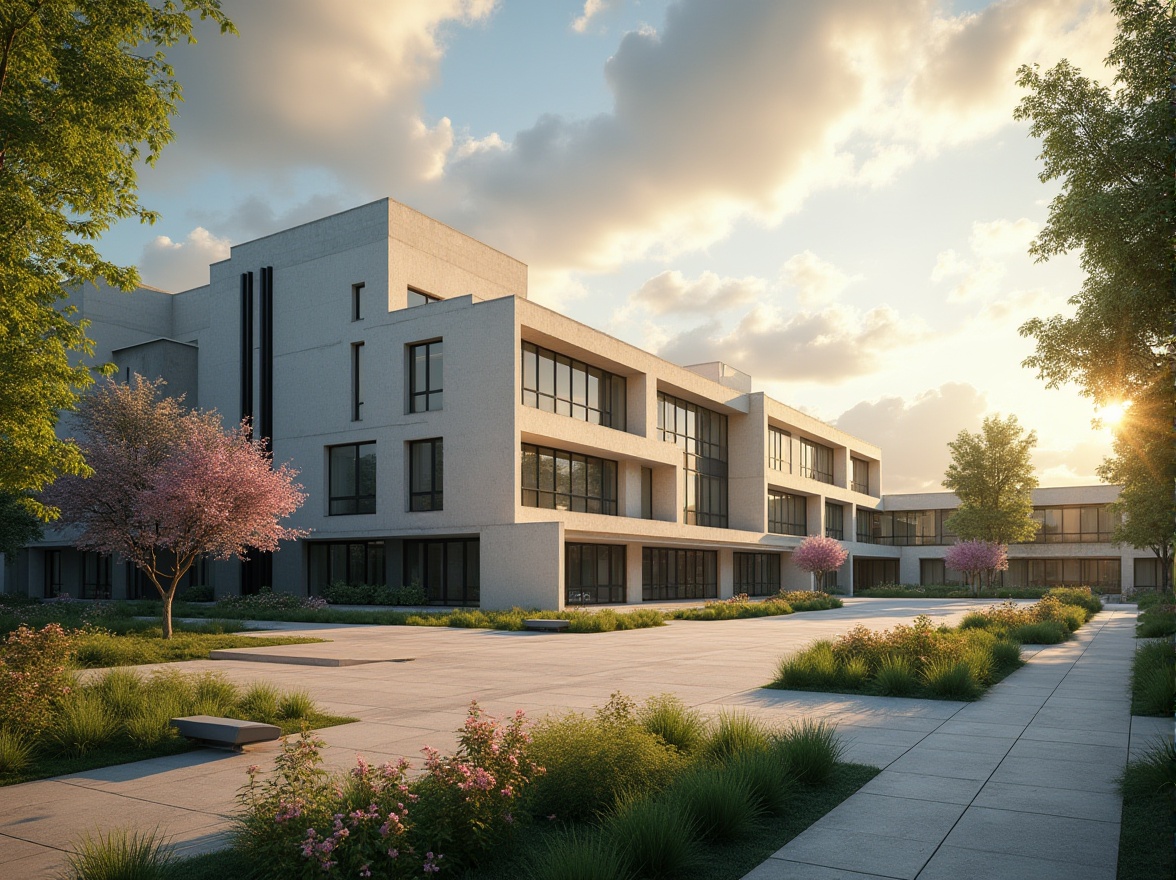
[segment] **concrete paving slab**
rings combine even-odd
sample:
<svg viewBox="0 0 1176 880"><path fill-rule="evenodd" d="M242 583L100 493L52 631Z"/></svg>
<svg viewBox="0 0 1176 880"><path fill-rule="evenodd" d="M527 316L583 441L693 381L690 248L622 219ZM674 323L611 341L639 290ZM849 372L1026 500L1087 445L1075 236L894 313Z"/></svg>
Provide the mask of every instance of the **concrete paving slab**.
<svg viewBox="0 0 1176 880"><path fill-rule="evenodd" d="M937 851L919 876L919 880L1037 880L1115 880L1116 869L1101 865L1080 864L943 845Z"/></svg>
<svg viewBox="0 0 1176 880"><path fill-rule="evenodd" d="M821 866L770 858L745 876L742 880L891 880L880 875L868 874Z"/></svg>
<svg viewBox="0 0 1176 880"><path fill-rule="evenodd" d="M984 785L984 780L960 779L905 772L888 769L871 780L858 791L862 794L880 795L964 805L970 804Z"/></svg>
<svg viewBox="0 0 1176 880"><path fill-rule="evenodd" d="M775 854L774 858L867 874L875 874L899 880L914 880L937 848L938 842L921 841L826 826L818 822Z"/></svg>
<svg viewBox="0 0 1176 880"><path fill-rule="evenodd" d="M1067 743L1101 745L1113 748L1118 746L1124 737L1118 732L1090 730L1077 730L1069 728L1060 728L1034 722L1029 725L1021 736L1021 740L1029 740L1056 743Z"/></svg>
<svg viewBox="0 0 1176 880"><path fill-rule="evenodd" d="M1001 755L981 754L933 749L920 745L910 750L888 767L890 770L944 777L981 780L988 778L1001 762Z"/></svg>
<svg viewBox="0 0 1176 880"><path fill-rule="evenodd" d="M1121 749L1113 757L1109 754L1100 762L1085 762L1036 758L1006 758L991 776L992 782L1032 785L1086 792L1117 792L1117 781L1126 762L1126 749Z"/></svg>
<svg viewBox="0 0 1176 880"><path fill-rule="evenodd" d="M1004 783L990 780L972 802L973 806L1087 819L1110 823L1119 823L1122 810L1122 799L1114 792L1084 792L1081 797L1075 797L1073 790L1023 784Z"/></svg>
<svg viewBox="0 0 1176 880"><path fill-rule="evenodd" d="M944 839L964 811L965 805L860 792L835 808L822 819L822 825L854 831L868 828L871 833L937 843Z"/></svg>
<svg viewBox="0 0 1176 880"><path fill-rule="evenodd" d="M944 841L945 845L996 853L1003 853L1061 862L1070 865L1090 865L1114 869L1117 865L1118 823L971 806Z"/></svg>
<svg viewBox="0 0 1176 880"><path fill-rule="evenodd" d="M956 751L977 754L1005 756L1018 740L1006 737L994 737L934 732L927 735L919 744L920 746L941 751Z"/></svg>
<svg viewBox="0 0 1176 880"><path fill-rule="evenodd" d="M1120 743L1112 745L1071 743L1061 744L1021 738L1009 751L1009 758L1035 758L1083 762L1097 765L1106 763L1109 759L1113 761L1125 761L1127 756L1127 743L1124 737L1120 737Z"/></svg>

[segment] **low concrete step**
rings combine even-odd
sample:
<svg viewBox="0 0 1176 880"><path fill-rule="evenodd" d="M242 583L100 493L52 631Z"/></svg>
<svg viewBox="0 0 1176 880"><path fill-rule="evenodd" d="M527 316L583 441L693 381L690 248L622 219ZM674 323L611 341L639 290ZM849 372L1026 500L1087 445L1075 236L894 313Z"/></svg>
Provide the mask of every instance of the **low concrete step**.
<svg viewBox="0 0 1176 880"><path fill-rule="evenodd" d="M523 624L525 629L538 631L551 632L556 632L566 630L570 627L570 622L566 620L556 619L524 619Z"/></svg>
<svg viewBox="0 0 1176 880"><path fill-rule="evenodd" d="M281 729L274 725L251 721L203 715L170 718L169 724L177 729L180 734L190 739L217 747L241 750L245 745L276 740L281 736Z"/></svg>

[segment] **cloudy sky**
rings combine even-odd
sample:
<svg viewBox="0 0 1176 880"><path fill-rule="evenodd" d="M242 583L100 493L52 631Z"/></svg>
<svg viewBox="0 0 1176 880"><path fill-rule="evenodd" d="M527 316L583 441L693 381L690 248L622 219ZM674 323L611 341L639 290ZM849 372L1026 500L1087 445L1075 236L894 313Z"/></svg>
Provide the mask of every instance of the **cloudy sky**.
<svg viewBox="0 0 1176 880"><path fill-rule="evenodd" d="M1092 406L1072 389L1050 391L1019 363L1033 348L1016 330L1026 318L1061 313L1082 279L1073 256L1038 266L1025 254L1057 190L1038 181L1040 147L1013 118L1018 64L1068 59L1101 80L1115 25L1104 0L676 0L222 0L241 36L221 38L202 28L198 45L171 53L186 97L174 124L178 139L140 179L142 202L164 214L154 228L124 223L103 242L108 257L139 265L145 283L173 291L207 283L207 267L233 244L388 195L528 262L531 298L681 364L722 359L754 375L755 387L884 448L884 491L937 490L947 461L946 442L990 413L1014 413L1040 436L1037 459L1042 485L1090 484L1110 437L1091 428Z"/></svg>

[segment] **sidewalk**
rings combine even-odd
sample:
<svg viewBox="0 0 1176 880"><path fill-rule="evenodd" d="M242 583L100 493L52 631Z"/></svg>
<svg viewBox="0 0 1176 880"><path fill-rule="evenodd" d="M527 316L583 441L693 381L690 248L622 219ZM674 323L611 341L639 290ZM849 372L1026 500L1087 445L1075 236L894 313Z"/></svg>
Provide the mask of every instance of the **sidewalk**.
<svg viewBox="0 0 1176 880"><path fill-rule="evenodd" d="M875 877L908 880L1019 880L1115 880L1122 802L1115 783L1129 756L1152 733L1172 730L1168 719L1137 719L1133 738L1129 688L1135 616L1133 606L1098 614L1071 642L1043 650L979 701L962 706L888 763L871 761L885 768L881 774L746 876L744 880L868 880Z"/></svg>

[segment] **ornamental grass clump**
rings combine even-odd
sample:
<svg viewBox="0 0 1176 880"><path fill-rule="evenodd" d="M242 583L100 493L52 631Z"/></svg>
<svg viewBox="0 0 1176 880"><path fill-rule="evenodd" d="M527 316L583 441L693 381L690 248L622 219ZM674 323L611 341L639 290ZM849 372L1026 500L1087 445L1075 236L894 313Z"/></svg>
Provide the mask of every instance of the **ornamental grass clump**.
<svg viewBox="0 0 1176 880"><path fill-rule="evenodd" d="M703 839L714 842L726 842L748 835L761 812L749 784L741 773L731 772L728 767L699 767L683 775L668 789L667 796L680 806L684 814L690 817L697 832Z"/></svg>
<svg viewBox="0 0 1176 880"><path fill-rule="evenodd" d="M1153 638L1176 635L1176 604L1154 604L1141 611L1137 623L1136 634L1138 638Z"/></svg>
<svg viewBox="0 0 1176 880"><path fill-rule="evenodd" d="M638 876L652 880L672 880L686 875L696 863L699 853L699 835L694 821L676 801L668 798L644 798L625 801L619 805L606 824L606 833L624 853L631 868Z"/></svg>
<svg viewBox="0 0 1176 880"><path fill-rule="evenodd" d="M833 644L828 641L819 641L792 655L781 659L773 686L782 688L808 690L834 690L838 687L840 676L836 657L833 652Z"/></svg>
<svg viewBox="0 0 1176 880"><path fill-rule="evenodd" d="M841 608L844 604L840 598L819 590L805 591L787 591L781 590L774 598L789 604L795 612L803 612Z"/></svg>
<svg viewBox="0 0 1176 880"><path fill-rule="evenodd" d="M645 796L663 789L685 765L686 759L676 746L667 744L659 734L652 732L641 723L636 705L624 695L617 693L593 717L577 713L547 717L534 727L531 757L547 771L535 781L531 791L531 805L534 815L553 816L560 822L587 821L613 810L620 798Z"/></svg>
<svg viewBox="0 0 1176 880"><path fill-rule="evenodd" d="M32 740L26 735L12 729L0 727L0 776L15 774L19 773L27 767L33 758L34 748Z"/></svg>
<svg viewBox="0 0 1176 880"><path fill-rule="evenodd" d="M102 700L100 695L91 691L83 691L62 704L48 732L49 739L61 750L71 754L80 755L111 742L119 732L119 724Z"/></svg>
<svg viewBox="0 0 1176 880"><path fill-rule="evenodd" d="M874 677L873 683L875 692L883 696L908 696L918 688L918 679L912 663L903 655L891 654L885 656L879 665Z"/></svg>
<svg viewBox="0 0 1176 880"><path fill-rule="evenodd" d="M828 781L836 764L841 758L844 748L836 733L835 726L826 721L804 718L794 722L780 735L773 750L790 775L799 783L810 786L823 785Z"/></svg>
<svg viewBox="0 0 1176 880"><path fill-rule="evenodd" d="M963 700L975 700L981 695L982 688L968 663L962 660L954 660L948 657L941 657L930 661L923 667L922 676L925 686L931 694L942 699Z"/></svg>
<svg viewBox="0 0 1176 880"><path fill-rule="evenodd" d="M664 694L649 698L637 712L638 721L645 730L657 736L666 744L687 755L695 753L706 740L707 723L700 713L689 707L676 696L669 694Z"/></svg>
<svg viewBox="0 0 1176 880"><path fill-rule="evenodd" d="M1133 659L1132 676L1132 714L1138 715L1170 717L1173 713L1176 690L1176 648L1168 639L1143 642L1137 649Z"/></svg>
<svg viewBox="0 0 1176 880"><path fill-rule="evenodd" d="M725 711L719 714L702 749L702 754L711 761L725 762L744 753L764 750L769 746L771 739L771 731L763 722L745 712L740 711L730 712Z"/></svg>
<svg viewBox="0 0 1176 880"><path fill-rule="evenodd" d="M792 772L789 761L778 740L766 750L745 751L729 761L726 766L728 771L738 775L746 782L752 802L758 811L768 816L778 816L783 814L797 786L797 781Z"/></svg>
<svg viewBox="0 0 1176 880"><path fill-rule="evenodd" d="M122 828L115 828L105 834L99 833L95 836L87 834L78 842L74 852L68 855L66 867L61 877L65 880L168 880L173 874L175 862L169 843L158 831L144 832Z"/></svg>
<svg viewBox="0 0 1176 880"><path fill-rule="evenodd" d="M529 880L636 880L636 876L630 867L626 856L612 838L595 831L582 831L574 828L565 832L553 835L545 841L544 848L531 857L526 876Z"/></svg>

